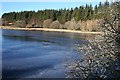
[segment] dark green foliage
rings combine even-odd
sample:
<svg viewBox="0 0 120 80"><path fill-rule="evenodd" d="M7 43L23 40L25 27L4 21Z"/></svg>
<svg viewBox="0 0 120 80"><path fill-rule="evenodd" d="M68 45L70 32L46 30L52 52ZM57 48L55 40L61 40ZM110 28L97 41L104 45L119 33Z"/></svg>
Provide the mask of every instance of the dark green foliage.
<svg viewBox="0 0 120 80"><path fill-rule="evenodd" d="M90 5L88 15L88 19L91 19L89 20L93 19L93 8L91 4Z"/></svg>
<svg viewBox="0 0 120 80"><path fill-rule="evenodd" d="M106 17L110 17L109 11L110 9L110 5L108 1L107 1L103 4L100 2L98 6L97 5L93 8L94 7L90 4L91 5L87 4L86 5L86 6L75 7L73 10L73 8L69 9L65 9L67 8L63 9L55 10L51 9L39 10L37 12L33 11L26 11L16 12L4 13L2 16L2 20L3 18L5 22L6 21L9 23L14 23L19 20L25 20L26 24L31 24L29 23L35 24L39 23L38 22L42 24L44 21L44 20L49 19L53 20L51 21L55 21L57 20L62 24L63 24L68 21L69 21L74 18L76 22L77 21L85 21L95 19L101 19Z"/></svg>

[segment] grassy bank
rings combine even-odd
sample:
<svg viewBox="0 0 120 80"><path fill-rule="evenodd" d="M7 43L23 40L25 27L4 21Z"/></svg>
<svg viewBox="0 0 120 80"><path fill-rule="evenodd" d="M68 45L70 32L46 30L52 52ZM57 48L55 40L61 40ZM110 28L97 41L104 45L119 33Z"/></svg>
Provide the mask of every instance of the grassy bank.
<svg viewBox="0 0 120 80"><path fill-rule="evenodd" d="M0 26L0 29L4 29L15 30L26 30L30 31L34 30L39 31L48 31L61 32L66 32L77 33L90 34L102 34L102 32L86 32L75 30L69 30L61 29L57 29L43 28L20 28L8 26Z"/></svg>

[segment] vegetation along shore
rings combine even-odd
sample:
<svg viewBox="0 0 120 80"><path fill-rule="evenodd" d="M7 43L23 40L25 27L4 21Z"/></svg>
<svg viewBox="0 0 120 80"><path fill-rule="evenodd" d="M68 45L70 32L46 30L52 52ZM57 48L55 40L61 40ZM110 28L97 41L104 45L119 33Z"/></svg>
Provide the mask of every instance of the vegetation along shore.
<svg viewBox="0 0 120 80"><path fill-rule="evenodd" d="M81 6L69 9L62 9L56 10L52 9L38 10L37 12L35 11L28 11L14 12L4 13L1 18L2 22L3 29L14 29L12 28L19 30L37 30L54 31L72 32L87 33L89 32L93 33L97 32L96 33L100 32L101 25L104 21L104 18L110 18L110 12L111 8L115 8L112 6L110 6L111 2L110 4L107 0L105 3L101 3L101 2L97 5L94 6L94 7L90 4L86 4L85 6ZM10 28L9 28L5 26L14 26ZM59 29L61 30L58 30ZM76 30L78 31L75 31Z"/></svg>
<svg viewBox="0 0 120 80"><path fill-rule="evenodd" d="M75 30L70 30L60 29L56 29L42 28L20 28L8 26L0 26L0 29L4 29L17 30L25 30L32 31L30 30L41 31L47 31L60 32L64 32L77 33L90 34L104 34L101 32L86 32Z"/></svg>

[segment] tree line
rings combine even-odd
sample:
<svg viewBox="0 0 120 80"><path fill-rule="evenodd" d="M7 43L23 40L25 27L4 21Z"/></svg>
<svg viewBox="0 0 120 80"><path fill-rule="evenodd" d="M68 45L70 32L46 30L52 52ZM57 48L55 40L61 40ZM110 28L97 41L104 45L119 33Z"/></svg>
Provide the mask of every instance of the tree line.
<svg viewBox="0 0 120 80"><path fill-rule="evenodd" d="M59 21L60 24L64 24L68 21L70 21L74 19L75 22L83 21L92 20L99 19L108 18L110 17L110 13L109 13L111 5L110 4L107 0L106 2L102 3L101 2L97 5L94 6L94 7L90 4L88 5L87 3L85 6L81 6L69 9L62 9L56 10L52 9L38 10L37 12L33 11L27 11L15 12L5 13L2 15L3 25L10 25L7 23L14 23L14 25L18 26L16 25L26 26L26 24L29 28L29 26L34 27L43 27L43 23L44 21L50 19L48 20L55 21ZM22 24L24 25L21 25Z"/></svg>

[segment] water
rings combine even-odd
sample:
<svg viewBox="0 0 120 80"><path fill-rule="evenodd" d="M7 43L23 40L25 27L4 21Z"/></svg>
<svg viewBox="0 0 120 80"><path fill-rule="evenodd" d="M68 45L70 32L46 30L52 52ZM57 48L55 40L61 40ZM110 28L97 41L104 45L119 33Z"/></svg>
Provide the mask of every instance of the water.
<svg viewBox="0 0 120 80"><path fill-rule="evenodd" d="M76 50L76 46L81 45L87 43L88 35L79 34L71 33L52 32L38 31L26 31L8 30L2 30L2 71L3 69L2 76L4 78L65 78L66 76L66 70L67 70L66 66L68 62L71 62L71 60L75 60L81 57L83 57L82 56L79 51ZM88 37L91 38L93 37Z"/></svg>

